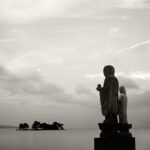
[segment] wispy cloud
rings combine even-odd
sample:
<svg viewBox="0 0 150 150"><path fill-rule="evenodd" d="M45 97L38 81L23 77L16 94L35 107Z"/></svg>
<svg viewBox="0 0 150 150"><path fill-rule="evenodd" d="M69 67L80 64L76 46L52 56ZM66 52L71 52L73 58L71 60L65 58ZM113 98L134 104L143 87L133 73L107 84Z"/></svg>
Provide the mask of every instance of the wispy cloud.
<svg viewBox="0 0 150 150"><path fill-rule="evenodd" d="M62 58L56 57L53 56L46 53L47 54L45 54L38 52L34 53L36 52L29 52L16 58L9 63L7 64L7 68L12 71L15 72L19 72L23 70L23 71L26 70L30 70L30 69L32 70L45 66L49 64L60 64L64 62L64 60Z"/></svg>
<svg viewBox="0 0 150 150"><path fill-rule="evenodd" d="M150 72L140 71L136 72L132 72L128 73L120 72L120 74L118 74L118 78L120 78L124 83L124 80L127 84L131 84L133 82L132 86L133 84L135 88L136 86L137 88L137 85L135 81L138 80L150 80Z"/></svg>
<svg viewBox="0 0 150 150"><path fill-rule="evenodd" d="M84 75L84 78L91 79L91 80L96 78L103 77L103 74L90 74L88 73Z"/></svg>
<svg viewBox="0 0 150 150"><path fill-rule="evenodd" d="M113 36L115 34L119 31L119 27L111 27L109 30L108 34L109 36Z"/></svg>
<svg viewBox="0 0 150 150"><path fill-rule="evenodd" d="M128 89L136 89L136 90L140 88L138 84L137 84L135 80L136 79L135 76L136 78L135 74L128 75L122 72L120 72L116 74L117 77L119 81L119 84L122 85L126 86ZM104 75L102 74L87 74L86 73L85 78L92 80L96 80L95 79L97 80L99 78L104 79ZM141 77L139 76L138 75L139 78L138 79Z"/></svg>
<svg viewBox="0 0 150 150"><path fill-rule="evenodd" d="M116 7L126 8L135 9L139 9L150 8L149 2L146 0L115 0L115 3Z"/></svg>
<svg viewBox="0 0 150 150"><path fill-rule="evenodd" d="M5 101L6 103L12 101L10 102L18 104L23 103L27 103L32 104L35 102L40 104L42 104L44 100L44 103L54 103L52 102L58 103L73 104L86 106L91 107L96 107L94 102L91 101L91 99L95 99L97 98L95 94L91 90L84 87L77 88L76 93L75 95L71 94L67 92L61 87L57 84L49 82L44 80L40 73L40 69L38 73L28 73L28 75L24 75L20 74L17 75L2 66L0 66L0 96L1 98L0 103Z"/></svg>
<svg viewBox="0 0 150 150"><path fill-rule="evenodd" d="M143 91L142 93L138 92L134 92L134 94L132 95L128 95L128 101L129 103L128 108L128 112L130 120L132 120L133 124L135 124L136 127L143 128L149 128L150 126L150 120L149 115L145 115L150 113L150 108L149 110L150 105L150 101L149 99L150 95L150 91L148 90Z"/></svg>
<svg viewBox="0 0 150 150"><path fill-rule="evenodd" d="M84 75L84 78L91 79L91 80L99 78L104 78L104 77L103 73L98 73L100 74L96 73L95 74L93 73L88 73ZM118 72L117 71L116 76L119 76L123 74L122 72Z"/></svg>
<svg viewBox="0 0 150 150"><path fill-rule="evenodd" d="M114 18L114 16L112 17L107 16L107 15L103 17L101 13L101 10L106 11L110 9L118 7L121 8L145 8L149 7L149 3L145 0L114 0L110 1L108 0L104 0L98 1L100 0L95 0L94 2L91 0L57 0L53 1L49 0L12 0L6 0L0 2L0 12L1 14L0 19L7 20L17 23L34 21L42 18L57 17L87 17L97 19L107 19Z"/></svg>
<svg viewBox="0 0 150 150"><path fill-rule="evenodd" d="M150 40L146 40L148 41L145 41L135 44L123 49L117 50L115 53L114 51L115 56L117 54L123 53L127 51L129 51L138 47L146 44L150 44Z"/></svg>
<svg viewBox="0 0 150 150"><path fill-rule="evenodd" d="M132 89L136 90L141 89L145 89L145 86L144 88L142 83L141 85L141 81L143 82L147 81L145 82L149 82L150 80L150 72L140 71L136 72L132 72L128 73L122 72L117 72L116 75L119 81L119 84L122 85L126 86L128 89ZM87 74L83 77L85 78L94 81L92 80L97 81L100 79L101 82L105 81L104 80L104 76L101 72L101 74Z"/></svg>
<svg viewBox="0 0 150 150"><path fill-rule="evenodd" d="M2 38L4 39L0 39L0 43L2 43L13 42L17 39L13 38Z"/></svg>
<svg viewBox="0 0 150 150"><path fill-rule="evenodd" d="M129 77L133 78L134 79L139 79L146 80L150 79L150 72L145 72L142 71L138 72L134 72L130 74L129 73Z"/></svg>
<svg viewBox="0 0 150 150"><path fill-rule="evenodd" d="M120 77L119 76L135 79L139 79L146 80L150 79L150 72L139 71L137 72L126 73L122 72L118 72L117 71L116 76ZM95 74L97 73L94 74L90 73L92 74L87 73L87 75L86 73L84 77L89 79L93 79L101 77L105 77L104 76L101 72L101 74Z"/></svg>
<svg viewBox="0 0 150 150"><path fill-rule="evenodd" d="M0 8L1 16L0 18L3 19L9 20L15 22L26 22L41 18L53 17L62 16L67 12L69 6L73 4L80 3L80 1L78 0L69 0L71 1L65 0L57 0L53 1L45 0L12 0L6 0L0 2Z"/></svg>

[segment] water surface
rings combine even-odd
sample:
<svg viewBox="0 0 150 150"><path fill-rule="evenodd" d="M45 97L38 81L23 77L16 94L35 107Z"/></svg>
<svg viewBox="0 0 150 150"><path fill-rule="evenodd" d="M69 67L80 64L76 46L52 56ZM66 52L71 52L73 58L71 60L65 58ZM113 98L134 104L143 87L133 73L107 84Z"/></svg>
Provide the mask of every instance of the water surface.
<svg viewBox="0 0 150 150"><path fill-rule="evenodd" d="M98 137L100 131L97 129L71 129L60 131L17 131L14 129L0 129L0 150L94 150L94 137ZM136 129L131 131L136 138L136 150L150 150L150 130L142 130Z"/></svg>

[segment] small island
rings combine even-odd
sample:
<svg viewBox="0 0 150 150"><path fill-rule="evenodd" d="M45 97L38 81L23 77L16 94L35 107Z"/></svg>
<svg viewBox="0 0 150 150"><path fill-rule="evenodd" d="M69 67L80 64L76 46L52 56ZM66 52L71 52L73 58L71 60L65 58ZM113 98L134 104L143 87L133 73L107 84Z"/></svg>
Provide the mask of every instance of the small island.
<svg viewBox="0 0 150 150"><path fill-rule="evenodd" d="M37 130L35 131L40 130L64 130L63 125L62 123L54 122L51 124L45 123L41 123L38 121L34 121L33 125L32 123L31 129L28 124L29 123L20 123L18 128L17 131L21 131L24 130L22 131L31 130Z"/></svg>

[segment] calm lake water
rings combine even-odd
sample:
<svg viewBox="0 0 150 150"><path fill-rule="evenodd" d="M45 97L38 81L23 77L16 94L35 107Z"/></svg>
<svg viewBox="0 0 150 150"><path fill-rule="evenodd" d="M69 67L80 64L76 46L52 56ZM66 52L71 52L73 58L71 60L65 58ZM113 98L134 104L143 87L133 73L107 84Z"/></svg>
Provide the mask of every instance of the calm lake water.
<svg viewBox="0 0 150 150"><path fill-rule="evenodd" d="M97 129L70 129L62 131L17 131L14 129L0 129L0 150L94 150L94 137L98 137L100 131ZM150 130L135 129L130 131L132 132L134 137L136 137L136 150L150 150Z"/></svg>

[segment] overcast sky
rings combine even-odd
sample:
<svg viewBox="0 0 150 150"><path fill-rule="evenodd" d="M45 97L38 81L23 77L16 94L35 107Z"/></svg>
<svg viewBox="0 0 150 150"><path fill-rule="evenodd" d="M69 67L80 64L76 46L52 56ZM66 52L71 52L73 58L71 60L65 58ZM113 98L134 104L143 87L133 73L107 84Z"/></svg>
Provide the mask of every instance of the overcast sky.
<svg viewBox="0 0 150 150"><path fill-rule="evenodd" d="M0 95L0 124L6 124L17 125L21 122L31 122L37 120L50 123L54 121L63 122L66 127L97 127L97 123L103 121L100 107L99 96L95 89L98 83L103 84L104 78L102 72L104 66L108 64L114 65L120 85L125 85L127 89L128 99L128 117L129 123L132 123L134 127L150 127L150 98L150 67L149 63L150 51L150 2L146 0L54 0L6 0L0 2Z"/></svg>

